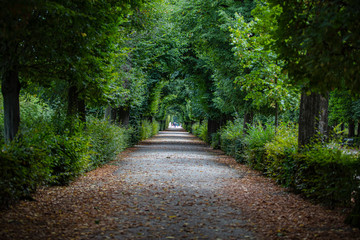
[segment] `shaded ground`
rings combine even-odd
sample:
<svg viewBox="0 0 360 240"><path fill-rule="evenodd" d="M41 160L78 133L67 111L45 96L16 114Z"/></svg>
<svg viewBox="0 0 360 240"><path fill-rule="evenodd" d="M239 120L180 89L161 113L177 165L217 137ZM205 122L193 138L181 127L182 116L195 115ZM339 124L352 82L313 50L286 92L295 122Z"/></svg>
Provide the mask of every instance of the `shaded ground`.
<svg viewBox="0 0 360 240"><path fill-rule="evenodd" d="M287 192L258 173L238 164L231 158L226 156L220 151L212 150L196 138L180 129L164 132L122 153L117 161L89 173L67 187L44 188L38 191L33 202L22 202L9 210L0 213L0 239L182 239L360 239L360 232L343 224L343 215L337 211L332 211L309 203L297 196Z"/></svg>

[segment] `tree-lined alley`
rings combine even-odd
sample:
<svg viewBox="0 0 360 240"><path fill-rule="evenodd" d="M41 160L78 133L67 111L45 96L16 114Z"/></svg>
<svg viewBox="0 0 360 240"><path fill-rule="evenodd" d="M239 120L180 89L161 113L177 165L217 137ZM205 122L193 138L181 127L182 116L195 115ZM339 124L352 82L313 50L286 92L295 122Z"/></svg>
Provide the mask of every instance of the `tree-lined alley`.
<svg viewBox="0 0 360 240"><path fill-rule="evenodd" d="M360 4L355 0L309 1L249 0L44 0L0 0L0 52L1 96L0 123L5 131L0 131L0 206L5 209L23 200L31 200L39 187L69 184L77 178L115 159L117 154L173 124L182 126L216 149L220 149L240 163L250 167L303 197L330 208L343 210L348 225L360 227L360 163L358 150L360 146L359 62L360 56L359 28Z"/></svg>

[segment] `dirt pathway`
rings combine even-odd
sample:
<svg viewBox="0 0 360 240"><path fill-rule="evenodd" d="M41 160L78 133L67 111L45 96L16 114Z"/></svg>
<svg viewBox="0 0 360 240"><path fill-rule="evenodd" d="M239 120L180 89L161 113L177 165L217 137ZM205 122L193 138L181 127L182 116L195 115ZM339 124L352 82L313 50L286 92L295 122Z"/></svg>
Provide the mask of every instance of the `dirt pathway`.
<svg viewBox="0 0 360 240"><path fill-rule="evenodd" d="M0 239L360 239L360 232L343 224L344 216L340 213L310 204L298 196L288 193L268 179L242 165L237 164L232 158L226 156L220 151L212 150L202 142L188 133L178 129L164 132L122 153L117 161L89 173L66 187L41 188L34 197L36 201L28 202L24 201L8 210L0 213Z"/></svg>

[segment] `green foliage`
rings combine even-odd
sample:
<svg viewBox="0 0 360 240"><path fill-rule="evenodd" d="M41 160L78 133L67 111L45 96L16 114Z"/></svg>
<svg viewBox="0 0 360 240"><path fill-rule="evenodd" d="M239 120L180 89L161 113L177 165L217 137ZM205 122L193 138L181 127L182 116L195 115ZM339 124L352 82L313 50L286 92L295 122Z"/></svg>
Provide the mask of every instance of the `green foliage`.
<svg viewBox="0 0 360 240"><path fill-rule="evenodd" d="M141 122L140 135L140 139L143 140L144 140L153 136L157 134L160 128L160 126L158 122L154 121L152 122L148 120L142 120Z"/></svg>
<svg viewBox="0 0 360 240"><path fill-rule="evenodd" d="M354 193L358 193L358 188L360 181L357 177L360 171L360 162L358 156L353 154L345 149L341 149L340 144L322 145L318 144L311 147L305 151L300 159L304 163L298 168L296 187L307 196L313 198L330 205L340 204L347 206L351 205L351 200Z"/></svg>
<svg viewBox="0 0 360 240"><path fill-rule="evenodd" d="M359 220L359 211L360 201L359 197L360 173L360 160L358 154L342 146L338 142L324 143L315 143L305 148L300 152L297 147L297 128L292 124L281 124L275 133L273 128L259 124L251 127L247 130L247 134L244 134L240 124L235 124L230 122L220 131L221 139L221 148L228 154L234 156L242 161L256 169L261 171L266 175L274 179L279 183L307 197L327 205L353 207L353 210L347 221L358 226ZM237 145L240 150L240 154L235 151ZM234 144L237 140L238 144Z"/></svg>
<svg viewBox="0 0 360 240"><path fill-rule="evenodd" d="M237 1L207 1L197 0L195 1L183 0L177 2L174 14L174 21L178 27L184 38L186 44L183 48L183 64L182 71L186 78L188 87L188 96L186 100L186 108L190 114L190 120L197 121L205 118L216 119L221 118L223 114L231 114L240 109L244 106L243 93L235 86L233 82L240 70L232 50L229 28L234 22L234 16L236 12L242 13L248 17L250 12L254 5L253 0Z"/></svg>
<svg viewBox="0 0 360 240"><path fill-rule="evenodd" d="M274 34L276 41L277 48L281 58L286 61L286 67L293 82L302 85L308 85L313 89L325 91L329 91L335 88L346 88L353 92L359 92L359 65L360 53L358 50L360 45L359 41L360 29L357 19L360 13L358 1L354 0L314 1L293 1L269 0L273 5L277 4L283 9L278 19L279 26L277 30Z"/></svg>
<svg viewBox="0 0 360 240"><path fill-rule="evenodd" d="M267 4L262 3L258 3L257 7L252 12L254 19L249 22L242 16L237 16L237 21L235 26L231 29L232 35L233 49L239 60L239 64L244 71L236 79L236 83L246 94L245 100L252 99L252 104L258 108L266 106L274 108L277 106L282 110L296 107L299 98L296 89L287 83L287 75L282 70L283 62L277 60L277 55L273 49L274 41L272 34L277 28L277 24L276 17L281 13L281 9L278 5L272 7Z"/></svg>
<svg viewBox="0 0 360 240"><path fill-rule="evenodd" d="M89 162L89 169L95 168L115 159L116 155L128 147L130 143L130 134L133 129L126 129L110 123L104 120L100 120L93 118L88 121L87 126L86 133L89 134L90 141L89 152L90 161Z"/></svg>
<svg viewBox="0 0 360 240"><path fill-rule="evenodd" d="M58 135L54 136L54 141L51 147L51 153L52 161L51 168L52 172L51 177L49 180L49 184L54 185L66 185L84 172L89 169L90 159L89 153L90 147L90 141L89 137L85 134L81 128L71 134L65 132L65 135Z"/></svg>
<svg viewBox="0 0 360 240"><path fill-rule="evenodd" d="M244 138L246 161L247 163L256 169L264 171L266 168L266 159L265 152L266 154L265 144L273 140L275 136L275 130L273 126L269 125L263 125L259 123L253 126L250 126Z"/></svg>
<svg viewBox="0 0 360 240"><path fill-rule="evenodd" d="M21 129L17 138L8 144L1 144L0 160L0 167L2 171L0 177L0 206L2 207L23 198L29 198L39 185L66 185L80 175L87 171L91 170L108 162L114 159L116 155L127 147L136 143L139 139L134 127L124 128L111 124L107 121L94 118L89 118L86 126L79 121L74 122L72 131L64 127L65 116L53 110L35 96L27 95L21 98L21 108L22 116ZM151 135L157 133L159 126L157 122L147 124L149 133L146 137Z"/></svg>
<svg viewBox="0 0 360 240"><path fill-rule="evenodd" d="M296 173L299 167L299 165L295 163L293 157L297 152L297 128L290 124L281 124L277 129L277 133L273 139L265 144L266 156L265 163L266 167L265 174L273 178L279 183L287 187L295 187L295 181Z"/></svg>
<svg viewBox="0 0 360 240"><path fill-rule="evenodd" d="M336 125L342 123L346 123L351 119L354 114L352 112L352 98L349 91L342 91L336 90L330 93L329 104L329 125Z"/></svg>
<svg viewBox="0 0 360 240"><path fill-rule="evenodd" d="M0 207L6 206L17 200L30 197L31 193L33 193L39 185L44 184L49 178L51 174L51 162L50 153L46 139L46 136L38 134L39 129L35 129L30 132L34 135L27 135L24 138L13 141L8 145L3 145L0 154L0 166L1 170L0 181Z"/></svg>
<svg viewBox="0 0 360 240"><path fill-rule="evenodd" d="M151 128L152 126L152 131L151 136L152 136L156 135L159 131L160 129L160 125L157 121L153 121L151 125L152 125Z"/></svg>
<svg viewBox="0 0 360 240"><path fill-rule="evenodd" d="M208 128L207 121L203 121L202 123L198 122L192 125L192 131L191 131L194 135L198 137L202 140L206 142L210 141L209 140L208 137Z"/></svg>
<svg viewBox="0 0 360 240"><path fill-rule="evenodd" d="M234 122L230 121L221 129L220 134L220 143L221 149L227 153L229 155L235 157L236 161L242 162L244 161L243 157L243 143L244 145L243 138L244 134L243 129L242 119L236 119Z"/></svg>

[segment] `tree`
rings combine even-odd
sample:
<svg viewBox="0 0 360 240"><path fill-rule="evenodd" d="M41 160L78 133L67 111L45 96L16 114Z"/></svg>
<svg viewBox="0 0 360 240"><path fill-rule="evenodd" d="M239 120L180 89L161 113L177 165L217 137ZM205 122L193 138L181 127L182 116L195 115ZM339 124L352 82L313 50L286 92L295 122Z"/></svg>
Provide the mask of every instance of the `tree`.
<svg viewBox="0 0 360 240"><path fill-rule="evenodd" d="M313 94L323 93L328 96L327 92L335 88L349 88L354 93L359 92L359 68L360 44L358 40L360 32L359 22L355 20L359 17L360 10L358 2L354 0L314 1L288 1L270 0L271 4L278 5L282 8L282 12L278 18L279 27L274 35L280 59L285 60L285 68L294 83L298 84L304 88L302 98L305 102L307 97L312 98ZM307 114L310 122L319 117L319 112L313 112L312 114ZM304 125L300 123L299 128L299 132L308 127L313 128L315 125ZM299 144L306 144L308 141L303 142L299 140ZM305 139L311 139L312 136L306 136ZM323 108L320 112L326 112L327 110ZM311 110L304 109L303 113ZM313 133L314 131L303 131ZM321 99L320 96L315 99Z"/></svg>
<svg viewBox="0 0 360 240"><path fill-rule="evenodd" d="M203 1L199 0L193 1L189 1L183 0L176 3L177 9L174 16L174 20L182 32L186 36L187 48L184 52L184 67L183 69L193 86L200 87L201 91L197 90L191 90L197 95L192 95L190 103L193 105L192 110L198 109L204 113L200 118L205 118L209 121L208 134L210 135L214 132L239 109L244 108L243 93L239 89L235 89L233 82L240 70L233 55L232 50L229 28L234 22L234 18L235 12L241 12L248 17L253 5L253 1ZM234 98L229 96L242 96Z"/></svg>
<svg viewBox="0 0 360 240"><path fill-rule="evenodd" d="M360 75L359 73L360 45L359 39L360 35L360 24L357 20L360 13L360 6L357 0L308 1L303 0L299 1L268 0L274 4L279 4L283 10L278 19L279 27L274 37L276 38L278 52L286 64L286 68L293 82L303 86L302 100L303 110L301 114L311 122L316 122L311 119L321 119L321 115L326 112L326 108L307 108L314 104L309 104L311 99L325 103L320 96L314 98L314 94L326 93L336 88L341 89L348 89L353 93L359 93ZM314 124L306 125L306 121L299 121L299 143L300 147L308 143L314 131L308 131L300 140L300 134L304 129L317 127ZM357 197L356 202L357 205L346 221L353 225L360 226L360 218L359 214L360 206L360 194L356 193ZM316 106L327 105L320 103L315 103Z"/></svg>
<svg viewBox="0 0 360 240"><path fill-rule="evenodd" d="M277 27L276 16L280 14L281 10L278 6L272 7L268 6L268 4L259 2L257 6L252 12L254 19L248 23L243 16L237 16L237 23L234 28L231 28L234 51L239 60L239 64L244 71L236 79L236 84L246 93L245 100L252 99L252 105L258 109L266 107L269 107L275 110L275 127L278 123L278 115L279 109L282 110L288 108L295 108L298 97L297 89L287 82L287 74L282 71L283 62L277 60L277 56L273 49L274 42L272 35Z"/></svg>
<svg viewBox="0 0 360 240"><path fill-rule="evenodd" d="M2 92L4 97L5 127L5 139L10 142L15 136L18 130L20 118L19 111L19 94L21 85L25 86L29 83L38 83L44 86L51 86L50 82L55 81L59 82L64 81L68 83L68 112L70 116L78 110L84 111L84 101L90 97L91 92L95 92L103 86L104 73L103 68L109 53L114 46L111 40L116 32L120 22L124 20L133 9L141 5L144 1L113 1L109 0L91 1L81 1L55 0L51 1L39 0L3 0L0 12L0 26L1 30L0 41L0 50L2 85Z"/></svg>

